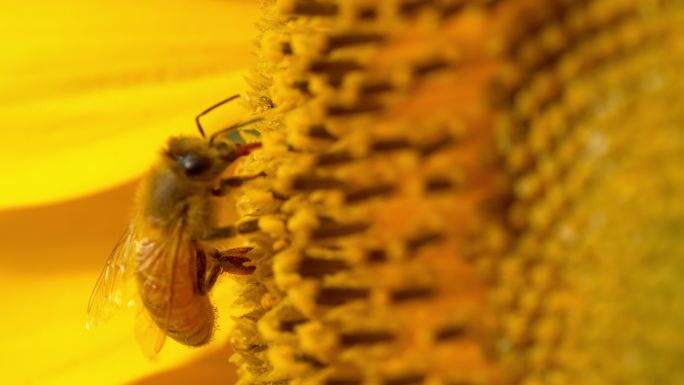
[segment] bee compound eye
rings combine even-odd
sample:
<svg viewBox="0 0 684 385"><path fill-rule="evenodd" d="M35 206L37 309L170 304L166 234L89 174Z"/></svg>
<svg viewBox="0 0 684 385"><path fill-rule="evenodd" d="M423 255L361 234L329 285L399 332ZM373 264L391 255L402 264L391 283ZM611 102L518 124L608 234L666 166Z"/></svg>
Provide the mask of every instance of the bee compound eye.
<svg viewBox="0 0 684 385"><path fill-rule="evenodd" d="M186 175L191 176L197 176L202 174L208 170L211 166L211 161L207 158L193 153L189 153L184 155L177 158L177 162L182 169L184 170Z"/></svg>

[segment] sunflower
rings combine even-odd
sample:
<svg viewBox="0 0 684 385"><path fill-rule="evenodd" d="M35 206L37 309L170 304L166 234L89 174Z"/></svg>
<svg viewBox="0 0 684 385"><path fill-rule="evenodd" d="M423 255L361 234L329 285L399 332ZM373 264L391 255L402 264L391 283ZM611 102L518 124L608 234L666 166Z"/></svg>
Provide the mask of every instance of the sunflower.
<svg viewBox="0 0 684 385"><path fill-rule="evenodd" d="M30 71L7 82L17 91L8 94L7 164L13 164L2 204L6 207L43 203L101 190L129 179L146 168L166 135L192 129L190 119L211 103L239 91L245 110L220 113L207 124L218 128L236 119L262 118L242 135L262 142L262 148L238 164L237 173L263 176L227 197L237 216L224 215L223 221L257 220L258 228L235 241L253 247L254 273L242 281L222 280L214 303L229 321L231 353L208 349L216 366L171 363L179 382L218 370L224 381L246 384L407 385L682 383L684 354L683 245L684 221L684 79L678 69L684 58L681 37L684 8L679 1L593 0L571 1L513 0L262 0L257 32L249 25L260 8L250 2L205 2L186 9L182 2L160 3L148 10L98 9L99 20L127 19L153 30L150 19L166 27L163 43L123 27L95 40L60 24L81 46L67 38L47 51L62 59L64 52L80 53L87 64L80 69L63 59L72 81L64 82L64 71ZM17 271L8 275L6 292L20 286L36 295L17 295L11 309L26 309L23 317L5 329L16 331L10 342L34 335L31 360L19 354L5 361L31 363L45 369L16 377L25 382L58 383L55 366L90 382L98 378L146 371L130 354L113 357L104 343L83 354L81 334L56 333L54 325L71 324L77 315L48 294L72 292L88 298L73 271L57 268L84 238L87 226L72 243L30 224L30 237L12 236L17 217L35 219L38 210L8 213L8 235L18 250L31 243L21 260L6 258ZM79 208L92 214L91 225L109 223L106 213L122 211L105 198L130 194L130 186L85 200L44 209L50 224ZM96 61L88 52L122 37L121 53ZM164 69L151 86L139 81L152 76L131 62ZM123 327L99 335L122 344ZM98 368L83 367L75 357L97 357ZM52 24L65 9L38 11ZM26 269L47 271L42 281ZM96 269L91 255L78 260ZM254 62L247 53L256 41ZM49 116L61 127L43 124ZM17 31L30 24L15 21ZM155 380L170 384L171 375ZM85 25L98 18L79 18ZM73 9L95 9L84 3Z"/></svg>

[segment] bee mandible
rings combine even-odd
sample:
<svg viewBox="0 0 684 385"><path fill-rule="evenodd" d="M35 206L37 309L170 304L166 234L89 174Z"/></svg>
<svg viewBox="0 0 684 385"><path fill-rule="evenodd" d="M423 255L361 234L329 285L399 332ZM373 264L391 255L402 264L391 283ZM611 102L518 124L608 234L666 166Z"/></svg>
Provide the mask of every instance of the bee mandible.
<svg viewBox="0 0 684 385"><path fill-rule="evenodd" d="M131 282L136 281L138 297L142 305L136 332L141 347L148 356L154 356L162 349L166 335L185 345L198 346L208 343L214 330L215 311L207 295L221 273L251 274L255 267L243 265L250 260L245 255L252 249L247 247L220 251L206 247L207 241L257 230L256 219L236 225L215 228L213 196L220 196L250 180L265 175L220 179L222 174L233 162L260 147L259 143L239 143L220 139L225 135L261 119L252 119L221 130L206 138L200 120L204 114L240 96L235 95L212 106L198 115L195 120L202 137L180 136L170 138L157 163L148 171L138 187L136 208L129 226L109 257L92 293L88 306L88 327L103 321L126 302L126 286Z"/></svg>

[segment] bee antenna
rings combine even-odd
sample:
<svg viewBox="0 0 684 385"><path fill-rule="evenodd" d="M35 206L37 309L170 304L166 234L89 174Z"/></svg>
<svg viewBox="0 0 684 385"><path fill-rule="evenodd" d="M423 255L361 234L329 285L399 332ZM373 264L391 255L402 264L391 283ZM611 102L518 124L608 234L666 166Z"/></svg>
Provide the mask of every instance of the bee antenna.
<svg viewBox="0 0 684 385"><path fill-rule="evenodd" d="M232 96L213 105L202 112L195 117L195 121L197 126L200 133L203 138L206 138L206 136L202 126L201 127L200 118L201 117L205 115L209 112L222 105L240 97L240 96L241 95L237 94Z"/></svg>
<svg viewBox="0 0 684 385"><path fill-rule="evenodd" d="M247 126L263 120L264 119L259 117L244 122L238 123L216 132L211 135L209 142L210 146L212 145L215 138L228 132Z"/></svg>

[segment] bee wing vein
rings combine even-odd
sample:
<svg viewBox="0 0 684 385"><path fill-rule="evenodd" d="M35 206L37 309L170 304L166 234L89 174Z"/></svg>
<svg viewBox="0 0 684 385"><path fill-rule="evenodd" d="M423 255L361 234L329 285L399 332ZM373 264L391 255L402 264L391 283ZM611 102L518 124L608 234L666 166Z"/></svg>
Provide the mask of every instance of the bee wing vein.
<svg viewBox="0 0 684 385"><path fill-rule="evenodd" d="M109 256L92 292L87 309L88 317L87 326L90 327L107 320L115 311L127 302L129 293L126 292L126 285L134 274L135 270L134 266L135 244L135 229L131 223L118 242Z"/></svg>
<svg viewBox="0 0 684 385"><path fill-rule="evenodd" d="M164 313L160 316L159 314L153 315L146 309L141 311L136 320L136 337L141 348L147 357L154 358L163 346L166 335L164 329L168 329L171 325L171 319L174 294L173 285L175 278L177 261L180 254L189 250L182 222L178 222L168 238L149 243L140 256L140 269L145 270L148 276L164 280L164 284L158 288L164 291L164 295L159 302L154 304L155 307L163 309Z"/></svg>

